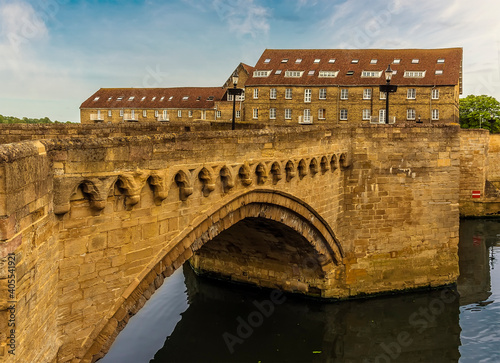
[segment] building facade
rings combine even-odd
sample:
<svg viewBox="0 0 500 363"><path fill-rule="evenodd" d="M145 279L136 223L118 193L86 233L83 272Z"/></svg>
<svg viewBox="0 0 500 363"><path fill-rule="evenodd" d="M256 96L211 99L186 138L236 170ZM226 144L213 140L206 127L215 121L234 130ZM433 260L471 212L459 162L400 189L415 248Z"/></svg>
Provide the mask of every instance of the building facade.
<svg viewBox="0 0 500 363"><path fill-rule="evenodd" d="M398 86L397 92L390 94L389 121L413 121L432 122L445 121L458 122L459 114L459 96L461 92L462 48L451 49L346 50L265 50L253 70L245 85L246 100L245 98L246 121L286 123L332 123L385 122L386 94L379 91L379 86L386 83L384 73L389 64L394 72L391 83Z"/></svg>
<svg viewBox="0 0 500 363"><path fill-rule="evenodd" d="M462 88L462 48L440 49L392 49L339 50L331 49L318 50L288 49L278 50L266 49L254 67L240 63L235 71L239 75L237 86L245 92L236 98L236 121L291 124L334 123L381 123L386 121L386 94L379 91L379 86L386 83L384 73L389 64L394 73L390 84L398 86L397 92L389 94L389 123L407 121L436 122L459 122L459 98ZM206 120L213 121L230 121L232 117L233 96L227 91L235 86L230 76L222 87L142 88L107 88L99 90L81 105L81 123L108 122L141 122Z"/></svg>

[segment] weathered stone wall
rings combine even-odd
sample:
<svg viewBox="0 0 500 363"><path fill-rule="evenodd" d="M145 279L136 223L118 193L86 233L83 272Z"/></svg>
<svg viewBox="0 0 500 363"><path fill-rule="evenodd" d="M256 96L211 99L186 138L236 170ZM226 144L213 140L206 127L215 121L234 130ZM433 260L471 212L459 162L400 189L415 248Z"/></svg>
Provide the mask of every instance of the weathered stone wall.
<svg viewBox="0 0 500 363"><path fill-rule="evenodd" d="M215 130L227 130L231 127L230 123L212 122L202 120L194 122L176 122L128 123L109 124L105 123L80 124L76 123L72 124L0 124L0 144L14 143L26 140L57 139L64 138L83 138L137 136L149 134L155 134L202 131ZM238 129L257 129L264 128L264 125L260 125L248 123L238 123Z"/></svg>
<svg viewBox="0 0 500 363"><path fill-rule="evenodd" d="M487 155L488 159L487 161L488 169L487 168L488 174L488 180L495 183L500 182L500 134L490 134L489 136L488 151Z"/></svg>
<svg viewBox="0 0 500 363"><path fill-rule="evenodd" d="M57 282L59 278L58 264L60 259L57 241L57 229L52 207L53 191L51 166L44 145L38 141L2 146L0 150L0 258L2 262L0 266L0 357L7 361L28 362L49 362L54 360L60 343L57 328L58 309L57 304ZM6 285L14 279L15 285ZM9 354L11 350L15 355Z"/></svg>
<svg viewBox="0 0 500 363"><path fill-rule="evenodd" d="M245 131L220 131L107 138L80 138L39 141L33 158L43 162L49 196L44 213L47 228L56 234L29 234L14 251L35 277L42 270L45 285L38 287L36 279L26 280L26 295L36 290L38 298L30 304L18 300L19 310L47 311L51 319L37 318L31 323L46 329L52 340L23 344L23 361L39 361L37 354L57 351L52 346L60 346L56 360L63 362L73 359L88 361L100 357L129 319L174 270L218 236L226 244L232 227L239 228L238 222L259 217L272 223L262 234L270 237L269 231L297 233L297 242L280 244L290 252L290 266L284 266L280 275L274 274L277 265L269 263L267 251L256 247L262 258L254 258L247 272L234 265L223 270L241 281L265 285L285 281L281 288L329 297L344 297L453 283L457 276L459 165L460 140L458 126L363 125L355 127L311 127ZM40 259L23 260L33 246L47 249L48 256L39 251ZM302 266L303 250L311 253L312 261ZM47 334L30 334L29 338L45 339ZM251 254L252 249L246 244L241 252ZM31 169L20 168L17 179ZM20 329L20 342L28 339ZM17 146L3 145L1 150L12 149ZM240 255L228 251L227 259ZM295 265L305 276L296 273ZM20 191L12 195L26 195Z"/></svg>

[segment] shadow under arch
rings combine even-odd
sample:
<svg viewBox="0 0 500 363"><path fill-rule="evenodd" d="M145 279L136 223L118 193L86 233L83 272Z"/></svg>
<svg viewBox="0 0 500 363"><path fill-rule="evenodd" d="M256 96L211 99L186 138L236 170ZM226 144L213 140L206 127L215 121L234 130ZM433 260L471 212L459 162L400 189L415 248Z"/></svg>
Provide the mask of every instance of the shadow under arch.
<svg viewBox="0 0 500 363"><path fill-rule="evenodd" d="M85 361L95 361L104 356L118 334L126 325L130 317L134 315L142 308L153 292L161 286L165 278L169 276L189 259L208 242L239 222L245 219L263 219L282 224L296 233L311 246L314 253L313 259L322 272L321 276L314 276L320 283L309 291L302 289L308 283L296 284L285 284L279 287L292 292L299 292L332 298L346 297L345 288L341 282L344 269L343 262L344 253L341 245L328 224L311 206L290 194L266 189L257 189L236 196L231 200L222 202L193 221L189 229L180 234L157 255L156 262L151 262L126 290L113 307L109 315L110 319L104 321L96 327L87 340L87 345L83 347L78 355Z"/></svg>

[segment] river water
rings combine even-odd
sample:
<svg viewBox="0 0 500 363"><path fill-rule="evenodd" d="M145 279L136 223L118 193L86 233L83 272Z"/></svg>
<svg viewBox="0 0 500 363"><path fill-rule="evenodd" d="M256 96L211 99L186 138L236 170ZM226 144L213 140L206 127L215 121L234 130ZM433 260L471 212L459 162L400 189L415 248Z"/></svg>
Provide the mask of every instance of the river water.
<svg viewBox="0 0 500 363"><path fill-rule="evenodd" d="M175 272L154 295L119 335L108 353L99 363L186 362L346 362L352 363L427 362L500 362L500 220L463 220L460 227L460 277L456 287L444 288L438 290L333 303L328 303L282 294L276 291L263 290L213 281L195 276L187 265Z"/></svg>

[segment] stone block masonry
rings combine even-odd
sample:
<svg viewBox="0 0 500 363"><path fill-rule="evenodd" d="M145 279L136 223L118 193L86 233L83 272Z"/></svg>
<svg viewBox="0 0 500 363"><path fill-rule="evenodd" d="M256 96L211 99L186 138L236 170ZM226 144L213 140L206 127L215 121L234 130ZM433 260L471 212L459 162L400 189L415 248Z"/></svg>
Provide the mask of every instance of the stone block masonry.
<svg viewBox="0 0 500 363"><path fill-rule="evenodd" d="M458 273L457 247L458 235L461 136L457 125L402 125L319 126L227 131L207 130L158 134L156 129L142 135L130 125L132 136L56 138L0 145L0 259L12 252L16 258L16 355L8 355L5 339L0 347L7 362L44 361L95 361L105 353L118 333L167 277L188 260L200 271L235 280L324 298L346 298L454 283ZM5 279L5 271L0 270L0 280Z"/></svg>

